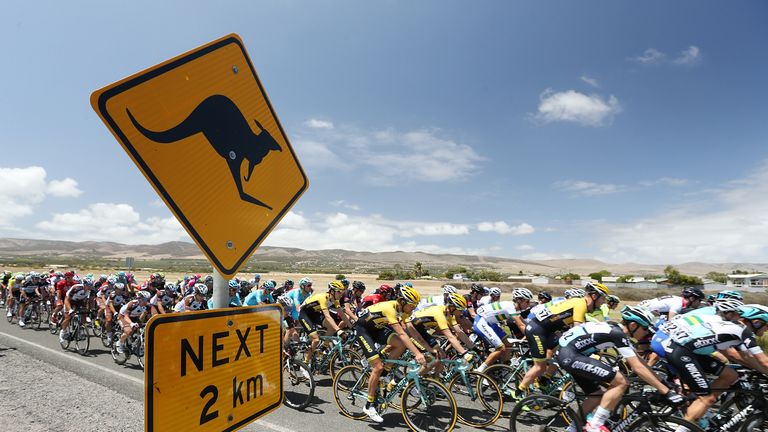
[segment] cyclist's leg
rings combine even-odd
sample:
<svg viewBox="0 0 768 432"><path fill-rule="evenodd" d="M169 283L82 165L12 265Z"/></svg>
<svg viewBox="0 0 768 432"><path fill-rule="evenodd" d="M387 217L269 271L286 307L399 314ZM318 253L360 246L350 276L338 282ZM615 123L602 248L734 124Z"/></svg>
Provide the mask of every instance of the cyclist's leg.
<svg viewBox="0 0 768 432"><path fill-rule="evenodd" d="M24 327L24 320L23 322L24 313L26 309L29 302L29 296L22 290L21 294L20 295L20 304L18 318L18 323L20 327Z"/></svg>
<svg viewBox="0 0 768 432"><path fill-rule="evenodd" d="M534 363L532 367L527 372L517 388L523 391L527 391L528 387L532 384L534 380L546 372L547 368L548 353L548 349L552 348L550 341L551 337L549 336L547 331L543 328L534 320L528 323L526 327L526 339L528 340L530 353Z"/></svg>
<svg viewBox="0 0 768 432"><path fill-rule="evenodd" d="M316 348L320 343L320 339L317 330L317 326L307 312L303 308L299 315L299 321L300 323L311 339L311 344L306 353L305 354L305 363L310 366L313 353Z"/></svg>
<svg viewBox="0 0 768 432"><path fill-rule="evenodd" d="M487 356L483 364L478 369L479 372L483 372L487 367L493 364L501 357L506 350L506 347L502 340L505 334L498 325L491 325L482 317L478 315L475 319L473 325L474 332L479 336L490 346L495 348L495 350Z"/></svg>
<svg viewBox="0 0 768 432"><path fill-rule="evenodd" d="M691 388L692 392L699 396L689 407L684 418L688 421L696 423L715 402L724 389L729 387L738 380L738 373L733 369L728 367L711 357L692 354L689 350L677 346L669 356L670 363L678 370L682 381ZM719 376L711 385L707 382L706 373Z"/></svg>
<svg viewBox="0 0 768 432"><path fill-rule="evenodd" d="M630 385L623 374L617 372L609 365L591 357L583 355L574 349L567 347L561 347L556 354L558 361L566 372L570 373L574 380L588 396L582 406L585 415L595 410L589 425L594 429L603 425ZM604 393L600 394L601 384L607 384L608 388Z"/></svg>

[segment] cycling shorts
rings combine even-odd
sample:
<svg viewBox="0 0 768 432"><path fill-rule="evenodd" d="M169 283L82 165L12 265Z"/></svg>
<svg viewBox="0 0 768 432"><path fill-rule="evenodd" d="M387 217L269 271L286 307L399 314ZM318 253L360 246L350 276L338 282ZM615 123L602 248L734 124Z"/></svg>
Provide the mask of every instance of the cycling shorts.
<svg viewBox="0 0 768 432"><path fill-rule="evenodd" d="M664 342L669 338L669 334L661 330L657 330L651 341L651 350L657 355L662 358L666 358L668 354L666 351Z"/></svg>
<svg viewBox="0 0 768 432"><path fill-rule="evenodd" d="M525 329L525 335L528 342L531 356L535 362L545 361L547 356L546 355L547 350L552 349L558 345L558 340L555 333L550 332L540 325L538 321L534 319L528 322Z"/></svg>
<svg viewBox="0 0 768 432"><path fill-rule="evenodd" d="M20 300L21 290L12 289L11 292L11 294L16 301Z"/></svg>
<svg viewBox="0 0 768 432"><path fill-rule="evenodd" d="M41 297L38 293L34 291L30 293L24 291L27 301L30 301L37 298L41 298Z"/></svg>
<svg viewBox="0 0 768 432"><path fill-rule="evenodd" d="M479 315L477 315L473 323L473 331L477 334L490 346L494 348L500 348L503 344L502 338L507 336L506 332L497 324L489 324L486 319Z"/></svg>
<svg viewBox="0 0 768 432"><path fill-rule="evenodd" d="M694 354L691 349L681 345L676 344L672 344L672 351L667 355L668 363L676 369L682 381L695 393L699 395L707 395L712 392L705 374L720 375L724 369L725 365L711 356L705 355Z"/></svg>
<svg viewBox="0 0 768 432"><path fill-rule="evenodd" d="M591 394L601 389L601 384L609 384L615 377L617 372L613 367L601 361L582 354L574 348L568 346L559 348L555 355L558 364L573 377L574 381L581 387L586 394Z"/></svg>
<svg viewBox="0 0 768 432"><path fill-rule="evenodd" d="M427 343L429 346L434 348L438 343L436 338L428 332L425 326L421 324L417 324L413 326L413 327ZM417 347L421 349L425 350L429 347L422 347L418 344L414 342Z"/></svg>
<svg viewBox="0 0 768 432"><path fill-rule="evenodd" d="M299 314L299 321L302 326L306 332L310 335L317 332L318 328L322 327L322 325L324 318L324 314L319 314L319 319L317 314L310 313L305 309L302 308Z"/></svg>
<svg viewBox="0 0 768 432"><path fill-rule="evenodd" d="M397 335L391 328L387 327L373 331L369 330L363 325L359 325L355 324L356 335L357 334L356 338L362 347L364 352L364 354L369 361L378 358L380 354L375 345L377 343L382 347L388 345L392 337Z"/></svg>

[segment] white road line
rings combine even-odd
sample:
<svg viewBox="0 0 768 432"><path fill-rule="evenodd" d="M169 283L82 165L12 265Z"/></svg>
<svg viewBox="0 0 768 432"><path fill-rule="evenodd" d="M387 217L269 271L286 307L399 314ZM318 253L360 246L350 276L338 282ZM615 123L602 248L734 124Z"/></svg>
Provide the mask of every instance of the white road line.
<svg viewBox="0 0 768 432"><path fill-rule="evenodd" d="M41 345L33 342L28 341L13 335L0 331L0 334L11 339L25 344L34 346L47 352L96 368L103 372L106 372L115 375L133 382L142 386L144 386L144 380L125 374L85 360ZM252 423L278 432L295 432L294 430L260 419Z"/></svg>

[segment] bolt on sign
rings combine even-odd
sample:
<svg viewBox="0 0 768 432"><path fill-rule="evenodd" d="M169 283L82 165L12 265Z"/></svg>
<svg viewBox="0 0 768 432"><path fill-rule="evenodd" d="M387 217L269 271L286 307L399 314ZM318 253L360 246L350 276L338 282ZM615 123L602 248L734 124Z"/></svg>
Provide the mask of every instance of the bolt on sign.
<svg viewBox="0 0 768 432"><path fill-rule="evenodd" d="M166 204L216 269L224 276L233 276L308 187L308 181L238 35L231 34L96 91L91 96L91 105Z"/></svg>
<svg viewBox="0 0 768 432"><path fill-rule="evenodd" d="M145 414L145 432L174 431L234 431L278 408L282 402L283 389L282 378L282 339L281 335L282 309L275 305L157 315L147 323L146 337Z"/></svg>

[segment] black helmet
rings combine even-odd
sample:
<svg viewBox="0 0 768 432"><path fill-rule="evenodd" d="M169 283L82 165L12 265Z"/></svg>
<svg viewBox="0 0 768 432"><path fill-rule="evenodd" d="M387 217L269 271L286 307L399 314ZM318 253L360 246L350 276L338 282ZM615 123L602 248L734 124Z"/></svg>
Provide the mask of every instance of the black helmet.
<svg viewBox="0 0 768 432"><path fill-rule="evenodd" d="M702 290L696 287L687 287L683 289L682 293L682 297L693 297L702 300L704 300L706 297Z"/></svg>
<svg viewBox="0 0 768 432"><path fill-rule="evenodd" d="M358 290L362 290L364 291L366 289L365 284L361 281L354 281L352 284L353 289Z"/></svg>
<svg viewBox="0 0 768 432"><path fill-rule="evenodd" d="M345 289L349 287L350 283L350 281L348 279L344 278L340 280Z"/></svg>
<svg viewBox="0 0 768 432"><path fill-rule="evenodd" d="M470 291L476 293L484 294L485 292L485 288L481 285L477 283L473 283L472 285L471 283Z"/></svg>
<svg viewBox="0 0 768 432"><path fill-rule="evenodd" d="M541 291L538 295L538 300L543 303L546 303L552 301L552 295L545 291Z"/></svg>

